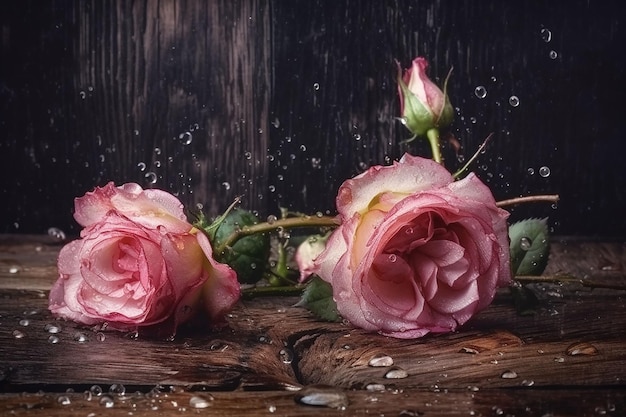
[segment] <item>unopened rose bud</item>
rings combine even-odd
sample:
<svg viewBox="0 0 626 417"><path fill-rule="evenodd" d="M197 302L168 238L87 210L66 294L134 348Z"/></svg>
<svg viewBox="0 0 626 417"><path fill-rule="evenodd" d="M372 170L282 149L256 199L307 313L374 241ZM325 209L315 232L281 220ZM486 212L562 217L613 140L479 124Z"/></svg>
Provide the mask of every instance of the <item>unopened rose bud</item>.
<svg viewBox="0 0 626 417"><path fill-rule="evenodd" d="M418 57L413 60L411 67L403 72L398 62L398 87L402 118L405 125L415 136L422 136L432 129L438 129L446 127L453 121L453 109L444 91L431 81L426 74L428 63L424 57Z"/></svg>
<svg viewBox="0 0 626 417"><path fill-rule="evenodd" d="M295 256L296 263L300 272L300 282L305 281L314 271L314 260L325 250L326 242L330 234L324 235L314 235L309 237L298 246Z"/></svg>

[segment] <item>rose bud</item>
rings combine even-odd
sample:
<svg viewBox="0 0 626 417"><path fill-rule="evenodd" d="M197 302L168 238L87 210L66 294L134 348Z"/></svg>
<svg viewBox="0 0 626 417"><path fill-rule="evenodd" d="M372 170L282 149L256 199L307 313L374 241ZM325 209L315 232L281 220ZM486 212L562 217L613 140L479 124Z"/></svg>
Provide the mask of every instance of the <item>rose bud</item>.
<svg viewBox="0 0 626 417"><path fill-rule="evenodd" d="M398 62L398 87L402 119L407 128L416 136L422 136L432 129L439 129L449 126L453 118L453 109L445 93L425 75L429 64L424 57L418 57L413 60L411 68L405 70L403 76L401 67Z"/></svg>
<svg viewBox="0 0 626 417"><path fill-rule="evenodd" d="M316 235L310 236L299 245L295 254L295 260L298 266L298 270L300 271L300 276L299 281L304 282L312 273L314 266L314 261L317 257L325 248L326 242L330 234L324 235Z"/></svg>

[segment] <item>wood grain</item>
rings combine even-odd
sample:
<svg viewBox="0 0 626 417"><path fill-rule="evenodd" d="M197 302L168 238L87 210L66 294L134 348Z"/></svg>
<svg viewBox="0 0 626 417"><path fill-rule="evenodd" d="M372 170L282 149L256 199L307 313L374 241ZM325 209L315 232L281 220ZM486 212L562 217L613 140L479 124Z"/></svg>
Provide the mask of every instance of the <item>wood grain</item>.
<svg viewBox="0 0 626 417"><path fill-rule="evenodd" d="M308 311L293 306L298 299L269 297L243 301L228 315L228 326L219 332L207 331L200 322L183 327L173 341L139 338L132 334L101 331L54 319L47 310L47 293L56 276L55 261L60 245L48 236L0 235L0 392L0 413L39 415L51 412L69 415L109 412L99 404L101 397L86 400L83 392L98 384L106 392L112 384L124 384L127 396L113 396L114 410L133 410L138 415L176 411L184 413L198 412L189 404L192 395L214 395L209 409L227 416L243 412L282 413L290 415L328 415L339 411L297 404L294 391L306 386L327 386L346 394L350 402L346 412L356 414L365 410L385 412L395 415L465 415L471 409L478 415L522 414L533 415L591 415L598 409L618 415L625 410L622 391L626 374L626 295L624 291L586 288L579 284L532 284L541 301L534 315L518 316L507 289L499 291L493 304L453 334L431 335L412 341L394 339L362 331L343 323L329 323L316 320ZM553 243L547 273L575 274L581 278L624 283L624 244L557 239ZM371 367L371 358L384 355L394 362ZM48 333L46 324L61 327L59 333ZM65 393L71 397L69 407L59 403ZM153 398L155 387L161 387L157 397Z"/></svg>

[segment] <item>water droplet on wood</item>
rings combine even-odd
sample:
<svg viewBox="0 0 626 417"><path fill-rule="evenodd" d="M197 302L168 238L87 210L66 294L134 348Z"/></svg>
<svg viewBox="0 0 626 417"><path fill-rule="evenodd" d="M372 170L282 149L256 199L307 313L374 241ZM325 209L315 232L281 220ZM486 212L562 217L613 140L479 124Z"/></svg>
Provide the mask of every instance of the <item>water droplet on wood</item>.
<svg viewBox="0 0 626 417"><path fill-rule="evenodd" d="M373 357L368 363L369 366L374 367L385 367L392 366L394 363L393 358L387 355L383 354L378 354Z"/></svg>
<svg viewBox="0 0 626 417"><path fill-rule="evenodd" d="M192 396L189 400L189 404L192 408L201 409L207 408L211 406L213 404L214 398L212 395L208 394L204 394L202 395L196 395Z"/></svg>
<svg viewBox="0 0 626 417"><path fill-rule="evenodd" d="M579 342L573 344L568 347L566 351L568 355L573 356L581 355L594 356L598 354L597 348L593 345L585 342Z"/></svg>
<svg viewBox="0 0 626 417"><path fill-rule="evenodd" d="M514 371L513 371L507 370L509 371L506 371L501 374L501 378L506 379L514 379L518 377L518 374Z"/></svg>
<svg viewBox="0 0 626 417"><path fill-rule="evenodd" d="M387 379L401 379L409 377L408 376L408 372L401 368L395 368L390 370L383 376Z"/></svg>
<svg viewBox="0 0 626 417"><path fill-rule="evenodd" d="M321 386L310 386L304 388L295 394L294 400L301 404L314 406L334 408L343 410L350 404L347 395L341 390L336 388Z"/></svg>

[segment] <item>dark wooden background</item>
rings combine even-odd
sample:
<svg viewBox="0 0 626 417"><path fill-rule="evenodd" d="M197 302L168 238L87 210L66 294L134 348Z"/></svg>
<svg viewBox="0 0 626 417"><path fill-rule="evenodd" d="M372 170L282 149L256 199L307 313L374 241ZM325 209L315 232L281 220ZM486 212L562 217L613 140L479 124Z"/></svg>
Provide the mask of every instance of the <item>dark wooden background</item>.
<svg viewBox="0 0 626 417"><path fill-rule="evenodd" d="M264 216L277 212L280 205L303 211L334 211L334 196L340 182L374 164L386 164L406 151L429 155L423 143L400 145L407 135L395 118L399 111L395 83L395 58L406 67L415 55L425 55L431 62L430 76L439 80L454 66L449 95L458 113L452 129L468 157L491 131L495 138L476 166L477 173L490 184L497 198L557 191L563 199L556 209L544 204L514 209L513 218L548 215L555 234L625 237L626 177L623 173L626 144L624 139L626 13L619 0L493 1L220 0L206 1L4 1L0 6L1 41L0 62L0 233L44 233L50 227L58 227L73 235L78 230L71 216L74 197L111 180L118 183L130 181L175 192L189 208L200 202L211 216L219 213L238 195L244 195L244 205ZM446 150L449 169L457 167L456 156ZM481 84L488 94L481 100L473 92ZM542 165L551 168L547 178L537 174ZM511 95L519 96L519 107L508 105Z"/></svg>

